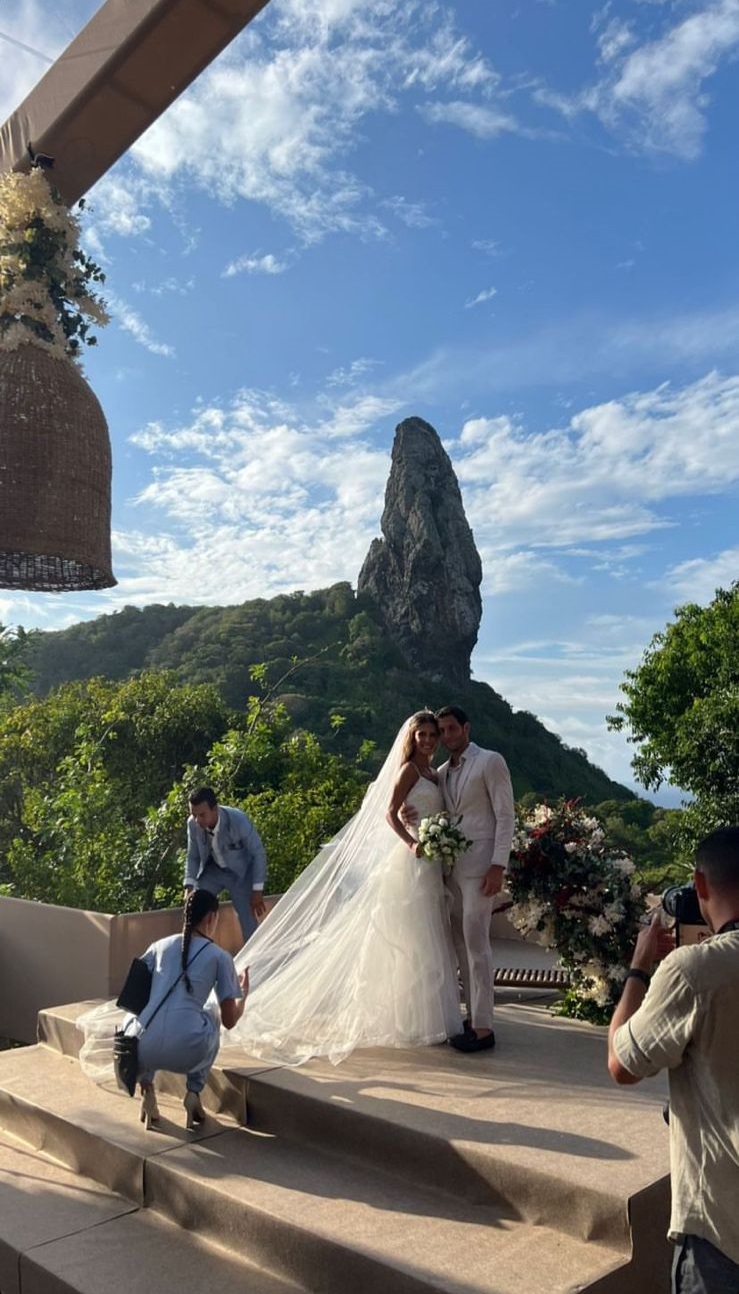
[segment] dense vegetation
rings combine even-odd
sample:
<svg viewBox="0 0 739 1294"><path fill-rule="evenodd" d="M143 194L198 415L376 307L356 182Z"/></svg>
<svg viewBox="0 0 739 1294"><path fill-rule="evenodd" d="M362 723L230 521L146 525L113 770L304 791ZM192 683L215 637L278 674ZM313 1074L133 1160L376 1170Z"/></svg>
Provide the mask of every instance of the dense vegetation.
<svg viewBox="0 0 739 1294"><path fill-rule="evenodd" d="M637 749L632 765L641 784L654 791L668 778L684 788L693 798L682 817L681 830L686 846L713 827L739 822L739 581L728 590L718 589L714 600L706 607L688 603L676 610L674 621L654 637L637 668L628 672L622 688L625 698L609 722L615 728L626 731Z"/></svg>
<svg viewBox="0 0 739 1294"><path fill-rule="evenodd" d="M34 635L27 658L32 671L34 691L41 697L59 683L101 676L120 681L144 669L167 670L177 682L214 685L228 707L241 712L254 688L252 670L265 663L271 680L286 676L279 696L295 726L314 733L338 752L354 759L365 740L374 741L380 759L405 716L422 706L458 702L474 717L474 737L483 745L500 750L509 762L518 795L534 789L541 795L577 795L593 803L607 798L628 799L631 794L590 763L583 752L570 749L531 714L514 711L489 685L473 682L450 695L448 687L410 672L374 617L372 603L357 597L347 582L310 594L301 592L229 607L182 608L154 606L139 610L133 608L58 632Z"/></svg>
<svg viewBox="0 0 739 1294"><path fill-rule="evenodd" d="M177 903L180 893L187 792L195 781L213 784L224 802L242 805L253 816L268 848L271 889L283 889L354 810L404 716L422 706L458 701L473 715L476 739L505 753L524 804L564 795L583 798L603 819L611 837L633 856L647 882L657 889L674 871L671 832L675 814L634 798L526 713L516 712L487 685L473 682L453 693L408 671L372 615L346 583L314 594L296 594L225 609L158 607L125 611L55 634L0 634L0 890L13 895L106 911L123 911Z"/></svg>

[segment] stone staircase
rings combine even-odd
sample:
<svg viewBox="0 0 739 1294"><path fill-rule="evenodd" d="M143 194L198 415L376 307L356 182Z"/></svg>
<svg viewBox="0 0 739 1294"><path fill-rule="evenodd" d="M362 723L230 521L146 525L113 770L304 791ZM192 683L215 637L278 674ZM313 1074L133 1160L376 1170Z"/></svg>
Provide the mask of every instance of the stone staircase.
<svg viewBox="0 0 739 1294"><path fill-rule="evenodd" d="M517 1004L500 1008L497 1052L466 1058L446 1048L358 1053L338 1068L316 1063L296 1071L268 1067L228 1049L222 1052L205 1101L212 1114L195 1134L185 1132L180 1079L162 1076L160 1129L146 1133L137 1116L138 1103L86 1080L76 1060L80 1037L73 1022L83 1006L51 1009L39 1017L40 1044L0 1054L0 1294L138 1293L299 1294L530 1294L581 1291L602 1294L660 1294L667 1290L666 1197L667 1146L659 1113L663 1091L621 1093L607 1084L600 1031L551 1018L542 1008Z"/></svg>

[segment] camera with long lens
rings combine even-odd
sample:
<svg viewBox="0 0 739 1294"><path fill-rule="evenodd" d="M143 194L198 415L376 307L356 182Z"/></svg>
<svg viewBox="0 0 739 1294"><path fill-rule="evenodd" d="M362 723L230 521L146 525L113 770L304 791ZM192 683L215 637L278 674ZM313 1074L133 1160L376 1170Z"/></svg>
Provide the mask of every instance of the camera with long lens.
<svg viewBox="0 0 739 1294"><path fill-rule="evenodd" d="M675 920L675 945L700 942L710 932L701 913L697 894L693 883L680 886L676 885L668 887L661 896L662 909Z"/></svg>

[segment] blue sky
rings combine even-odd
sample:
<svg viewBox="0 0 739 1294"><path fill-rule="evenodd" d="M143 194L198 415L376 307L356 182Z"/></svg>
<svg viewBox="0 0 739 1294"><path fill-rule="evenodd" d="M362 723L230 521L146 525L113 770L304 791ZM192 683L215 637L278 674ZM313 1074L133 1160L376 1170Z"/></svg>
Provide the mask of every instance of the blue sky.
<svg viewBox="0 0 739 1294"><path fill-rule="evenodd" d="M605 728L622 676L682 601L705 602L736 576L739 461L739 279L735 123L739 118L739 5L736 0L622 0L621 4L531 0L272 0L262 14L93 191L84 246L104 264L113 319L85 367L109 419L114 456L114 591L85 595L0 596L2 622L55 628L130 604L228 602L352 580L379 526L394 426L414 413L436 426L454 463L484 567L484 614L472 668L518 708L528 709L621 780L630 780L628 745ZM3 50L2 121L96 8L83 0L22 0L0 12Z"/></svg>

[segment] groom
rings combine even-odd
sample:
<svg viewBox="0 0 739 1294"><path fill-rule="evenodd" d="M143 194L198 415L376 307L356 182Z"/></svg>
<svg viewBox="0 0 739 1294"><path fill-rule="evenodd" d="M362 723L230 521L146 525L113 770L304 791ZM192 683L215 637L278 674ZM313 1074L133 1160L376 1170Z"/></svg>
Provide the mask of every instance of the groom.
<svg viewBox="0 0 739 1294"><path fill-rule="evenodd" d="M494 968L490 940L490 927L494 896L502 889L514 830L514 801L509 770L503 757L496 752L483 749L470 741L470 724L466 713L459 707L452 705L441 708L436 715L441 740L451 757L439 768L439 782L447 809L456 817L461 818L460 829L472 842L466 852L459 856L446 881L452 897L451 923L469 1020L462 1033L450 1039L451 1045L463 1053L483 1051L494 1048L493 1015Z"/></svg>

